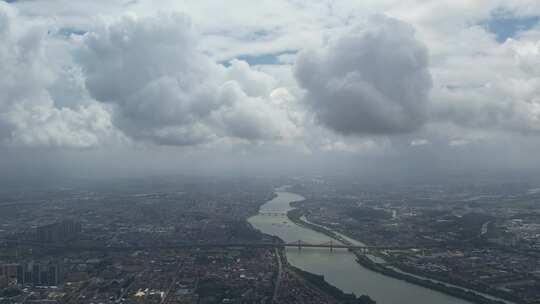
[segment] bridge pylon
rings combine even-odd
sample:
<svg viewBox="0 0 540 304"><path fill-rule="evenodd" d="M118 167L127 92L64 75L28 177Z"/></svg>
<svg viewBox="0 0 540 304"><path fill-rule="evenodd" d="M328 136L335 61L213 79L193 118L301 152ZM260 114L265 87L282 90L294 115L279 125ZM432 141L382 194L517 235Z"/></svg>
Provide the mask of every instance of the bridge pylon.
<svg viewBox="0 0 540 304"><path fill-rule="evenodd" d="M334 245L333 240L329 240L331 241L321 244L323 245L327 245L331 253L332 252L334 251Z"/></svg>

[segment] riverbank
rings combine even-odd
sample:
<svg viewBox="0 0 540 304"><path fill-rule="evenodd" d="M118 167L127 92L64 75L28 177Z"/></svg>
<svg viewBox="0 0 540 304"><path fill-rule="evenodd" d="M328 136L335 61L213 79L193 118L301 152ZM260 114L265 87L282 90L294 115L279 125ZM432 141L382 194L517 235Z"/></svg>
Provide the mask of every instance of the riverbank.
<svg viewBox="0 0 540 304"><path fill-rule="evenodd" d="M479 304L503 304L506 302L487 298L473 291L468 291L458 287L453 287L441 282L435 282L429 279L424 279L411 275L396 271L380 264L376 263L363 254L353 250L357 263L368 269L382 274L391 277L417 285L468 301ZM318 232L347 245L353 244L337 233L329 229L322 226L307 222L302 219L303 214L300 209L293 209L287 212L287 216L289 220L298 225Z"/></svg>
<svg viewBox="0 0 540 304"><path fill-rule="evenodd" d="M423 279L394 270L380 264L375 263L364 255L357 252L354 252L357 258L357 262L366 268L391 277L434 290L459 298L478 304L504 304L503 301L492 300L482 296L474 292L455 287L449 286L443 283L439 283L428 279Z"/></svg>
<svg viewBox="0 0 540 304"><path fill-rule="evenodd" d="M345 304L376 304L376 302L366 295L362 295L358 297L354 294L349 294L344 292L338 288L330 284L325 280L324 276L311 273L298 268L291 265L286 266L290 268L308 282L320 290L333 297L337 300Z"/></svg>
<svg viewBox="0 0 540 304"><path fill-rule="evenodd" d="M346 245L352 245L352 243L344 238L338 234L332 231L321 226L310 223L302 220L302 214L300 209L293 209L288 211L286 215L289 220L298 225L305 228L310 229L323 234L337 241Z"/></svg>
<svg viewBox="0 0 540 304"><path fill-rule="evenodd" d="M438 276L433 275L430 273L424 273L413 267L407 267L403 265L394 266L397 271L407 273L414 276L418 276L451 285L450 287L454 286L458 288L468 288L465 286L461 285L461 282L454 282L445 278ZM479 293L493 297L501 299L502 300L498 302L506 301L505 304L526 304L522 301L519 298L512 296L512 294L501 292L496 291L498 290L492 290L479 288L475 288L473 292Z"/></svg>
<svg viewBox="0 0 540 304"><path fill-rule="evenodd" d="M358 296L353 293L346 293L342 290L326 281L325 277L322 275L315 274L296 267L290 264L287 259L284 247L276 250L279 268L278 276L287 269L291 270L304 279L308 283L335 299L344 304L376 304L377 302L372 299L367 295L362 295ZM277 299L277 297L279 286L276 286L276 290L274 292L274 299ZM278 236L276 240L283 242ZM276 282L280 282L279 281L276 277Z"/></svg>

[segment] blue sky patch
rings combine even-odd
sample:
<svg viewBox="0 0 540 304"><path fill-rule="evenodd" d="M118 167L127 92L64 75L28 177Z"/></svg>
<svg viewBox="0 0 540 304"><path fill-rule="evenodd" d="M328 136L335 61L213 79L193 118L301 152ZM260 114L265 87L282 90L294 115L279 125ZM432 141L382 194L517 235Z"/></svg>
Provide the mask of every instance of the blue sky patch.
<svg viewBox="0 0 540 304"><path fill-rule="evenodd" d="M502 9L500 9L493 12L491 18L485 22L485 25L488 30L496 35L496 40L500 43L506 42L506 39L511 38L521 31L525 31L533 27L538 24L540 20L540 16L517 17L512 13Z"/></svg>
<svg viewBox="0 0 540 304"><path fill-rule="evenodd" d="M57 33L58 35L68 37L72 35L83 35L88 31L80 30L80 29L65 27L67 28L63 28L59 29Z"/></svg>
<svg viewBox="0 0 540 304"><path fill-rule="evenodd" d="M253 55L241 55L237 57L236 58L236 59L245 61L251 65L251 66L256 65L273 65L278 64L280 63L278 59L279 55L290 54L294 54L298 51L283 51L283 52L263 54ZM225 66L229 66L229 60L221 63L225 65Z"/></svg>

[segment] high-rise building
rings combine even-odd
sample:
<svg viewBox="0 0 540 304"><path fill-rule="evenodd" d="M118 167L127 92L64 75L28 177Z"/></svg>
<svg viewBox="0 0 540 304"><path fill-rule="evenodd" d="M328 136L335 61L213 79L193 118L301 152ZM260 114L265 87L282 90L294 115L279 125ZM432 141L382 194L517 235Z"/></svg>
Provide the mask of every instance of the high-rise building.
<svg viewBox="0 0 540 304"><path fill-rule="evenodd" d="M17 279L17 284L21 284L20 285L24 284L25 280L24 279L24 266L20 264L19 263L16 267Z"/></svg>
<svg viewBox="0 0 540 304"><path fill-rule="evenodd" d="M27 264L25 265L24 266L24 283L27 284L33 284L32 275L32 268Z"/></svg>
<svg viewBox="0 0 540 304"><path fill-rule="evenodd" d="M46 268L44 267L42 267L40 274L40 285L43 286L48 286L50 285L48 279L48 272Z"/></svg>
<svg viewBox="0 0 540 304"><path fill-rule="evenodd" d="M17 284L18 275L18 264L6 264L2 266L3 270L2 272L3 274L3 279L5 283L5 285L13 285Z"/></svg>
<svg viewBox="0 0 540 304"><path fill-rule="evenodd" d="M61 274L61 265L55 262L48 261L44 262L29 261L31 262L16 264L0 264L0 288L1 288L11 285L17 285L24 286L22 285L45 286L58 286L61 282L62 277Z"/></svg>
<svg viewBox="0 0 540 304"><path fill-rule="evenodd" d="M5 273L5 267L4 265L0 265L0 288L4 288L6 287L8 283L6 274Z"/></svg>
<svg viewBox="0 0 540 304"><path fill-rule="evenodd" d="M32 271L32 285L36 286L40 286L40 265L36 263L32 263L30 267L31 267Z"/></svg>
<svg viewBox="0 0 540 304"><path fill-rule="evenodd" d="M54 264L50 264L48 267L48 282L50 286L55 286L59 285L59 266Z"/></svg>
<svg viewBox="0 0 540 304"><path fill-rule="evenodd" d="M0 287L9 285L13 285L18 284L23 285L25 282L25 265L21 264L4 264L0 266Z"/></svg>
<svg viewBox="0 0 540 304"><path fill-rule="evenodd" d="M64 221L48 225L38 227L36 232L38 241L45 243L53 243L69 241L76 239L79 235L81 231L81 224L71 220L64 220Z"/></svg>

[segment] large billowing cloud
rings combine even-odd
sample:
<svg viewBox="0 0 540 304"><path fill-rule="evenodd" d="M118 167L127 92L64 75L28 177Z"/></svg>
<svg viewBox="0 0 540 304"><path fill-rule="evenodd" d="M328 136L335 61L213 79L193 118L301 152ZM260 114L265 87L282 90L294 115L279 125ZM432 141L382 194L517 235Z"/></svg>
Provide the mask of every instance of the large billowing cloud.
<svg viewBox="0 0 540 304"><path fill-rule="evenodd" d="M250 140L268 140L288 138L297 127L288 119L288 114L272 101L275 80L268 75L252 70L246 62L232 61L229 67L217 64L198 49L198 38L186 16L175 14L166 14L147 18L125 17L109 25L103 25L85 35L77 60L83 67L87 87L92 97L99 101L114 105L115 124L131 137L166 145L190 145L210 141L217 138L229 137Z"/></svg>
<svg viewBox="0 0 540 304"><path fill-rule="evenodd" d="M422 126L427 118L428 95L432 85L431 78L428 68L428 54L426 48L414 37L415 31L410 25L394 19L379 15L369 18L364 25L356 27L344 34L332 39L322 49L304 51L298 56L295 73L299 83L306 91L305 101L319 122L338 132L346 135L355 134L386 134L410 132Z"/></svg>
<svg viewBox="0 0 540 304"><path fill-rule="evenodd" d="M36 146L54 146L83 148L98 145L117 136L111 123L109 113L98 104L79 104L73 103L71 107L56 105L50 91L57 83L65 82L65 79L57 79L58 69L46 55L45 48L47 33L47 28L42 24L25 21L17 16L17 12L4 2L0 2L0 76L0 144L9 145Z"/></svg>

